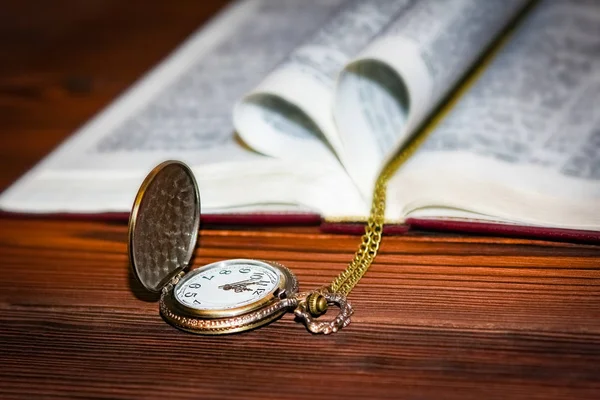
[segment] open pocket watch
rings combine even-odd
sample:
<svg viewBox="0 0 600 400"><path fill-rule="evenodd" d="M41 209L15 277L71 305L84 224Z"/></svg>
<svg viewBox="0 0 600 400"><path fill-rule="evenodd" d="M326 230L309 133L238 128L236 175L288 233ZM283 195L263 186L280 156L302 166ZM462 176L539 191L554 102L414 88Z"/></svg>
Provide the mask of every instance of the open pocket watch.
<svg viewBox="0 0 600 400"><path fill-rule="evenodd" d="M186 272L193 254L197 240L200 221L200 198L197 184L190 168L178 161L167 161L154 168L142 183L135 200L129 223L129 239L128 250L130 262L134 275L145 288L154 293L160 293L160 311L165 320L176 327L189 332L204 334L224 334L244 331L262 326L291 311L314 333L331 333L349 324L352 309L344 296L323 289L303 294L298 294L298 283L295 276L289 269L278 263L249 259L234 259L215 262ZM337 305L341 310L333 320L326 322L317 321L316 317L333 304Z"/></svg>

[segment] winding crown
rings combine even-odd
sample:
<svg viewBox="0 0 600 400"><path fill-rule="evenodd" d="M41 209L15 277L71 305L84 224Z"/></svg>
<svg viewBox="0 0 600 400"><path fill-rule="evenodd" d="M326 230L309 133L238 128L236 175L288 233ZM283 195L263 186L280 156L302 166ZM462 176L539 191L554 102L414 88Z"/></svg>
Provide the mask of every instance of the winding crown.
<svg viewBox="0 0 600 400"><path fill-rule="evenodd" d="M317 292L312 292L307 298L307 309L312 316L316 317L322 314L327 311L328 306L326 298L321 294Z"/></svg>

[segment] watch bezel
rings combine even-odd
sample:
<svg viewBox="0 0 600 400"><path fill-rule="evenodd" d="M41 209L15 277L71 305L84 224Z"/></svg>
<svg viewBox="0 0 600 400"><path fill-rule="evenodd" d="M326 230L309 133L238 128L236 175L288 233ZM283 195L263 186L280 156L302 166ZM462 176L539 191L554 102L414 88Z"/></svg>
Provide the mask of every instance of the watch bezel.
<svg viewBox="0 0 600 400"><path fill-rule="evenodd" d="M269 306L278 301L283 297L289 296L297 292L297 280L290 270L280 264L272 262L252 259L231 259L214 262L188 272L169 288L163 296L164 306L171 310L175 314L181 315L187 317L206 319L215 319L237 317ZM251 264L264 266L265 264L269 267L278 270L280 278L279 281L275 287L263 297L253 302L239 307L222 309L201 310L186 306L177 300L175 293L175 289L177 284L185 279L191 279L190 274L196 274L205 269L215 268L223 263L227 263L231 264L238 263Z"/></svg>

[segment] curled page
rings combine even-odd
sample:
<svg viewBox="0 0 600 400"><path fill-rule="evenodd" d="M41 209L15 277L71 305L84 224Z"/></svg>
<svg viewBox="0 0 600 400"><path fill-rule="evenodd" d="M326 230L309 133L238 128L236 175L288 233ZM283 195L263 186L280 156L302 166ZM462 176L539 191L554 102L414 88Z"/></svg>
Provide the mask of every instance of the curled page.
<svg viewBox="0 0 600 400"><path fill-rule="evenodd" d="M336 11L328 21L306 41L289 55L270 75L238 104L234 111L234 124L243 140L253 148L265 154L280 158L302 160L315 160L338 163L336 156L343 161L342 146L331 113L333 105L333 91L337 75L348 60L355 56L409 6L415 0L350 0L340 1Z"/></svg>
<svg viewBox="0 0 600 400"><path fill-rule="evenodd" d="M527 0L483 1L479 0L456 0L452 1L422 0L414 3L391 24L384 34L372 43L346 67L340 76L335 95L334 116L341 139L344 154L351 162L346 163L346 168L363 193L370 192L384 162L396 153L403 143L435 108L440 101L521 9L527 4Z"/></svg>

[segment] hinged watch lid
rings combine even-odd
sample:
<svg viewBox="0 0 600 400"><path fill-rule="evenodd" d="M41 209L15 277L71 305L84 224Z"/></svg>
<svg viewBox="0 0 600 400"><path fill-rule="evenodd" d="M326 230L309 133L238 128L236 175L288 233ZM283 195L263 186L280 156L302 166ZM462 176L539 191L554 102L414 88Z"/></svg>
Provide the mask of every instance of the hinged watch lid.
<svg viewBox="0 0 600 400"><path fill-rule="evenodd" d="M129 238L128 249L130 264L136 277L147 290L157 293L180 271L186 268L192 257L197 239L200 220L200 199L197 184L190 168L180 161L166 161L154 168L145 179L136 196L129 222Z"/></svg>

